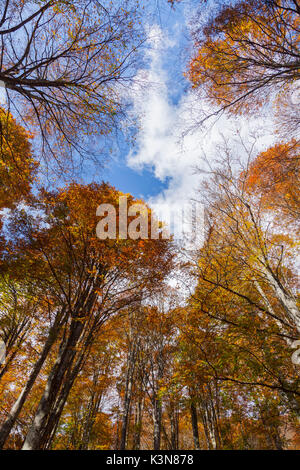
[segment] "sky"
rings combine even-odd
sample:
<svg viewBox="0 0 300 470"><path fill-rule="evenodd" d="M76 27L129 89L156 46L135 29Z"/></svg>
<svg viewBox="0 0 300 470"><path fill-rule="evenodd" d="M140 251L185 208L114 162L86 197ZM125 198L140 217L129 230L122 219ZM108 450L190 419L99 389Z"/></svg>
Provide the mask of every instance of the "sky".
<svg viewBox="0 0 300 470"><path fill-rule="evenodd" d="M268 148L274 141L273 127L270 110L267 110L267 115L253 118L230 118L223 115L215 123L209 122L204 126L195 125L202 112L212 111L204 101L200 100L201 90L193 90L184 75L187 70L192 46L189 31L191 16L196 3L192 0L187 0L177 5L175 9L171 9L165 0L153 0L153 5L160 5L152 15L148 15L144 27L148 38L144 53L143 68L138 70L132 88L127 91L132 104L131 113L134 120L138 120L138 128L134 145L121 138L117 150L105 164L104 168L98 176L88 169L83 179L88 181L92 179L107 181L124 193L130 193L137 198L145 200L150 206L156 208L160 205L167 207L174 213L180 214L184 206L197 196L197 191L201 178L194 168L205 168L204 154L209 161L213 160L216 147L225 138L229 140L232 148L238 155L242 155L244 150L236 135L237 127L244 138L254 133L258 136L255 152ZM4 89L0 84L0 102L4 97Z"/></svg>
<svg viewBox="0 0 300 470"><path fill-rule="evenodd" d="M165 113L166 105L175 106L181 98L188 83L184 76L185 61L181 57L188 45L188 32L184 12L185 8L181 4L174 10L167 5L161 5L155 16L154 24L145 24L148 38L144 61L148 63L148 68L139 70L136 80L142 87L136 86L131 90L134 118L143 115L139 121L140 129L135 148L124 145L107 165L103 173L103 179L107 180L119 190L132 193L136 197L148 200L161 194L167 189L172 178L172 170L163 175L158 173L156 169L159 160L164 160L163 149L153 154L155 147L159 142L159 135L167 135L169 126L168 117ZM142 140L148 136L153 139L153 150L147 158L148 149L144 148ZM146 95L142 84L146 84L147 91ZM163 114L159 116L154 115L161 110ZM156 120L157 129L154 129L154 120Z"/></svg>
<svg viewBox="0 0 300 470"><path fill-rule="evenodd" d="M191 17L191 4L185 2L172 10L166 5L151 24L144 24L148 37L145 59L146 67L137 71L136 82L131 91L132 109L133 117L139 118L139 128L134 146L123 146L119 154L114 156L113 160L109 162L103 172L102 177L123 192L130 193L152 205L166 204L172 209L181 207L196 196L196 191L199 186L200 177L195 171L196 167L203 167L203 155L213 160L215 147L225 138L230 140L232 148L238 153L242 153L243 149L236 136L237 127L244 138L253 132L258 135L256 151L264 150L274 142L272 121L263 115L254 119L246 118L235 119L221 116L213 126L211 122L205 127L194 126L204 106L207 111L211 111L199 98L199 91L193 91L184 75L187 68L191 45L189 34L189 24Z"/></svg>

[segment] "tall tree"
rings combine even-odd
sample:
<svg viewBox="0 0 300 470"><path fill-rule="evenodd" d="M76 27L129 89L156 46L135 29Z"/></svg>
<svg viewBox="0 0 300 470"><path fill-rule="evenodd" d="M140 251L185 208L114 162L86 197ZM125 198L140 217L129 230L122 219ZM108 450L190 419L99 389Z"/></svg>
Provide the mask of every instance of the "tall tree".
<svg viewBox="0 0 300 470"><path fill-rule="evenodd" d="M9 208L14 204L26 199L30 194L31 187L35 179L37 167L37 163L32 155L31 146L31 141L32 135L16 122L10 113L6 112L3 108L0 108L0 209Z"/></svg>
<svg viewBox="0 0 300 470"><path fill-rule="evenodd" d="M300 77L299 30L299 21L300 7L297 0L243 0L222 4L209 15L205 13L202 21L200 7L198 22L194 22L195 53L190 65L189 75L194 87L202 87L211 103L220 107L215 111L210 112L206 117L219 114L223 109L233 113L242 114L246 112L252 112L277 95L297 91L295 87ZM293 108L293 129L299 125L299 116L296 102Z"/></svg>
<svg viewBox="0 0 300 470"><path fill-rule="evenodd" d="M59 339L60 345L56 362L49 374L47 384L39 405L34 423L25 443L25 447L40 448L44 446L60 416L71 387L78 374L97 331L109 317L131 303L141 300L171 268L172 258L168 240L99 240L96 235L96 209L103 200L117 206L121 194L105 184L84 186L75 183L53 194L45 193L37 204L39 210L40 218L34 213L17 212L12 225L15 232L21 231L22 237L17 239L15 250L19 250L23 258L17 260L18 269L15 274L22 276L23 269L37 286L38 280L40 290L48 293L54 307L52 311L52 319L42 352L33 370L25 391L3 425L1 431L1 436L4 441L16 419L29 392L55 341Z"/></svg>
<svg viewBox="0 0 300 470"><path fill-rule="evenodd" d="M48 162L57 163L56 170L74 169L75 162L72 158L73 150L85 157L91 152L91 142L93 138L110 133L123 107L125 92L134 75L134 65L136 58L136 51L142 40L139 22L139 4L130 0L122 0L114 2L93 0L84 1L70 1L52 0L41 2L30 0L19 2L9 0L2 2L0 16L0 36L2 45L0 79L5 86L9 109L26 125L37 130L37 139L41 142L40 153Z"/></svg>

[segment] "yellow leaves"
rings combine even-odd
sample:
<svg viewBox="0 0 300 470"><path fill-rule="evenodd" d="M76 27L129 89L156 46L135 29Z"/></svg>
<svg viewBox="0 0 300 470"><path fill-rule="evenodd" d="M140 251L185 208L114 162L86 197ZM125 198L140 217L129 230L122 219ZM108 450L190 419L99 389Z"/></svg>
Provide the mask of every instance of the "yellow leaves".
<svg viewBox="0 0 300 470"><path fill-rule="evenodd" d="M74 320L77 322L82 323L80 324L85 324L89 317L89 315L85 315L87 316L74 316L73 319ZM80 350L79 348L78 350Z"/></svg>
<svg viewBox="0 0 300 470"><path fill-rule="evenodd" d="M283 143L279 143L258 155L250 167L249 173L246 176L246 187L249 192L253 191L261 196L262 203L264 208L277 209L282 214L286 215L290 218L294 218L297 213L297 207L299 207L299 142L292 140L289 142Z"/></svg>

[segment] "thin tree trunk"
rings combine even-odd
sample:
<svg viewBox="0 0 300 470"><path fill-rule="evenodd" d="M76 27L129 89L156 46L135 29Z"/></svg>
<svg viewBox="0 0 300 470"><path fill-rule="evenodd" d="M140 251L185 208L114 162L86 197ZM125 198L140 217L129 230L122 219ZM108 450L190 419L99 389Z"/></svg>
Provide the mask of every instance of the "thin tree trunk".
<svg viewBox="0 0 300 470"><path fill-rule="evenodd" d="M136 346L133 344L130 353L129 351L127 370L126 376L125 391L123 408L123 412L121 433L120 446L120 450L125 450L126 446L126 441L128 429L128 425L130 412L130 408L132 396L132 389L134 372L135 368L136 350Z"/></svg>
<svg viewBox="0 0 300 470"><path fill-rule="evenodd" d="M136 406L135 421L134 431L133 442L133 450L140 450L141 439L142 423L143 411L144 403L144 399L140 397Z"/></svg>
<svg viewBox="0 0 300 470"><path fill-rule="evenodd" d="M205 436L207 444L207 448L210 450L214 450L216 447L212 425L209 412L208 407L206 402L202 402L201 405L201 419L203 424Z"/></svg>
<svg viewBox="0 0 300 470"><path fill-rule="evenodd" d="M157 398L155 398L154 403L153 417L154 421L154 433L153 440L154 450L160 450L161 442L161 426L162 412L160 400Z"/></svg>
<svg viewBox="0 0 300 470"><path fill-rule="evenodd" d="M171 450L178 450L179 445L178 426L178 414L176 404L172 404L171 407L170 414L170 418L171 438Z"/></svg>
<svg viewBox="0 0 300 470"><path fill-rule="evenodd" d="M200 450L199 434L198 427L198 421L197 410L195 404L192 402L190 406L191 417L192 429L193 433L194 449L196 450Z"/></svg>
<svg viewBox="0 0 300 470"><path fill-rule="evenodd" d="M85 421L83 429L82 438L82 442L80 445L80 450L88 450L90 439L91 434L93 427L96 414L99 408L99 405L101 401L101 397L95 402L95 398L94 394L92 394L90 400L88 408L88 412Z"/></svg>

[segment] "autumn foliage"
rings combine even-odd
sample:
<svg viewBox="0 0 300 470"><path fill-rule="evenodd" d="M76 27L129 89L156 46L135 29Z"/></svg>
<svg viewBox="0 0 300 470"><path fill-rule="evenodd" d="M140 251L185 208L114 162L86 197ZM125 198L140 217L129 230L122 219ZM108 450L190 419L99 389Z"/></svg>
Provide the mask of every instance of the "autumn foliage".
<svg viewBox="0 0 300 470"><path fill-rule="evenodd" d="M216 147L200 176L197 197L205 206L205 240L193 253L164 237L142 239L136 222L137 239L123 237L117 228L115 238L102 239L97 236L98 206L103 203L115 207L116 228L120 223L119 200L126 195L128 206L143 202L94 176L94 182L84 183L85 165L93 159L92 140L100 136L108 155L107 139L126 118L128 87L132 85L138 49L143 42L141 23L143 8L135 1L100 2L7 0L0 8L0 33L3 45L0 76L9 100L0 110L0 340L5 346L5 358L0 363L0 448L14 450L226 450L299 449L300 399L300 304L297 265L299 246L299 141L295 133L300 122L288 98L299 82L299 2L292 0L235 0L208 10L212 3L200 0L193 24L193 53L186 74L192 86L211 108L207 119L222 112L232 116L254 115L272 103L276 113L273 145L256 152L256 136L239 136L239 145L226 139ZM279 137L278 117L289 138ZM145 205L150 228L152 209ZM167 0L174 9L182 2ZM82 172L80 180L75 177L78 167ZM129 216L126 229L136 219Z"/></svg>

